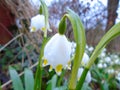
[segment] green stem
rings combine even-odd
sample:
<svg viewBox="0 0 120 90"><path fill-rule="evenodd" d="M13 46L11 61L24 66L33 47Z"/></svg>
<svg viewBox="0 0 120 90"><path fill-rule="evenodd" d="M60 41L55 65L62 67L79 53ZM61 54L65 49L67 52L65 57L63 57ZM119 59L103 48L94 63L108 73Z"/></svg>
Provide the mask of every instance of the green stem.
<svg viewBox="0 0 120 90"><path fill-rule="evenodd" d="M87 73L89 69L87 68L85 68L83 72L77 85L75 90L81 90L82 87L86 77Z"/></svg>
<svg viewBox="0 0 120 90"><path fill-rule="evenodd" d="M66 70L63 70L62 73L59 78L58 81L57 85L58 87L62 85L61 84L63 80L63 78L65 74Z"/></svg>
<svg viewBox="0 0 120 90"><path fill-rule="evenodd" d="M41 90L42 84L42 59L44 52L44 47L46 43L47 39L46 41L46 38L43 38L43 42L40 52L38 64L37 69L35 76L35 79L34 90Z"/></svg>
<svg viewBox="0 0 120 90"><path fill-rule="evenodd" d="M71 77L69 83L69 90L75 90L76 86L77 79L77 75L80 64L80 63L82 59L81 60L82 56L81 58L79 54L80 52L80 45L77 45L76 50L75 58L74 59L74 63L72 69Z"/></svg>
<svg viewBox="0 0 120 90"><path fill-rule="evenodd" d="M74 35L75 41L77 45L76 49L75 56L73 63L72 71L71 76L69 83L69 90L75 90L77 81L77 75L80 64L84 53L86 42L85 35L85 31L81 21L79 17L76 13L69 9L67 10L67 14L65 14L61 20L59 25L59 29L58 29L60 34L64 34L66 29L66 20L64 19L68 18L72 25Z"/></svg>

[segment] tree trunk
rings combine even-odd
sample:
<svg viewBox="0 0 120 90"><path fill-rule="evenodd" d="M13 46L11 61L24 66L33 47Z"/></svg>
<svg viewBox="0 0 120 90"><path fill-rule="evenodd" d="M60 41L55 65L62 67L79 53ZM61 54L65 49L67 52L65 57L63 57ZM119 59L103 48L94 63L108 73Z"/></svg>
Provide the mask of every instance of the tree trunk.
<svg viewBox="0 0 120 90"><path fill-rule="evenodd" d="M117 15L117 12L116 12L118 7L118 4L119 4L119 0L108 0L107 12L108 12L108 17L107 17L106 33L115 24L115 21L118 15ZM120 40L120 37L116 39L114 39L113 41L110 42L110 44L107 47L108 52L112 52L113 51L119 50L120 51L120 46L119 46L120 45L118 39ZM118 44L119 44L119 45Z"/></svg>

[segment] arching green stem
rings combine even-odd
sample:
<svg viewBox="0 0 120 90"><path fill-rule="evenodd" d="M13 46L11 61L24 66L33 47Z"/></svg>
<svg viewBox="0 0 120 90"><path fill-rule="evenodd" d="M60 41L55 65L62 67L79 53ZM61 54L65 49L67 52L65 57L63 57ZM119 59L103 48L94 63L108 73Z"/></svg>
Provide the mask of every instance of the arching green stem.
<svg viewBox="0 0 120 90"><path fill-rule="evenodd" d="M64 34L66 29L66 25L65 25L66 23L65 22L66 18L68 18L72 25L74 35L75 41L77 45L76 48L75 55L73 63L72 71L69 83L69 88L70 90L74 90L76 87L77 79L77 75L80 64L84 53L86 43L85 32L84 28L79 17L76 13L69 9L67 10L67 14L65 14L61 20L60 24L59 25L59 32L60 34Z"/></svg>

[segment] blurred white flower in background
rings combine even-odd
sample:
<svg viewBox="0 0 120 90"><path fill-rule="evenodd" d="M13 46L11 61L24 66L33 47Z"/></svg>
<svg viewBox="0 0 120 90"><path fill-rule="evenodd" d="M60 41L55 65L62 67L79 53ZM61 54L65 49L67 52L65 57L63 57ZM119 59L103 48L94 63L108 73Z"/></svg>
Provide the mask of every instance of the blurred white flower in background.
<svg viewBox="0 0 120 90"><path fill-rule="evenodd" d="M107 56L105 58L105 62L109 63L110 61L111 63L111 58Z"/></svg>
<svg viewBox="0 0 120 90"><path fill-rule="evenodd" d="M49 23L47 23L47 29L45 26L45 17L46 16L42 15L39 14L31 18L31 23L29 29L30 27L30 32L34 32L38 30L40 30L44 31L48 29L49 30L50 30L49 27Z"/></svg>
<svg viewBox="0 0 120 90"><path fill-rule="evenodd" d="M55 69L56 72L59 76L61 73L62 69L66 67L67 63L68 65L70 61L71 56L70 58L71 50L71 45L67 39L65 35L61 35L58 33L56 34L49 40L44 49L44 55L43 66L48 65L50 65L50 69L53 69L51 68Z"/></svg>
<svg viewBox="0 0 120 90"><path fill-rule="evenodd" d="M94 49L93 47L89 47L88 49L91 53Z"/></svg>
<svg viewBox="0 0 120 90"><path fill-rule="evenodd" d="M88 57L87 53L84 53L82 60L82 64L83 66L87 64L89 60L89 55Z"/></svg>
<svg viewBox="0 0 120 90"><path fill-rule="evenodd" d="M38 30L46 28L45 27L45 19L44 15L41 15L39 14L31 18L31 20L30 31L33 32Z"/></svg>
<svg viewBox="0 0 120 90"><path fill-rule="evenodd" d="M97 67L101 69L102 67L103 69L103 64L102 63L98 63L97 66Z"/></svg>
<svg viewBox="0 0 120 90"><path fill-rule="evenodd" d="M90 71L89 70L86 76L85 81L85 82L89 83L93 80L92 79ZM81 76L84 69L83 68L79 68L77 77L78 79L79 80Z"/></svg>
<svg viewBox="0 0 120 90"><path fill-rule="evenodd" d="M112 74L116 71L112 68L107 70L108 74Z"/></svg>

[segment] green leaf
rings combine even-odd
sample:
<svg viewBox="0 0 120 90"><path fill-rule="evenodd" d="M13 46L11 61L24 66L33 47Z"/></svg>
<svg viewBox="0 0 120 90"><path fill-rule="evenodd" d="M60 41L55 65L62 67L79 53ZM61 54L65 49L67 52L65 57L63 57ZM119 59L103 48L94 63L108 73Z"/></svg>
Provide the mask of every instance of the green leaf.
<svg viewBox="0 0 120 90"><path fill-rule="evenodd" d="M86 67L86 68L90 68L98 56L106 45L112 40L116 37L120 35L120 23L119 23L115 25L102 37L102 38L96 47L90 58L89 62Z"/></svg>
<svg viewBox="0 0 120 90"><path fill-rule="evenodd" d="M54 75L50 81L48 82L48 86L46 90L54 90L55 86L56 88L57 79L57 75Z"/></svg>
<svg viewBox="0 0 120 90"><path fill-rule="evenodd" d="M25 69L24 79L25 81L25 90L33 90L34 88L34 80L32 71L29 69Z"/></svg>
<svg viewBox="0 0 120 90"><path fill-rule="evenodd" d="M10 67L9 66L9 71L10 75L13 85L14 90L24 90L23 87L22 82L19 76L18 75L18 74L14 68Z"/></svg>
<svg viewBox="0 0 120 90"><path fill-rule="evenodd" d="M112 40L116 37L120 35L120 23L119 23L115 25L102 37L102 38L96 47L90 58L90 59L87 65L86 65L84 70L81 76L81 78L78 83L77 88L77 90L80 90L82 86L88 71L90 68L94 63L96 59L101 52L104 47Z"/></svg>
<svg viewBox="0 0 120 90"><path fill-rule="evenodd" d="M102 90L109 90L109 85L106 80L102 85Z"/></svg>
<svg viewBox="0 0 120 90"><path fill-rule="evenodd" d="M83 85L82 89L80 90L92 90L92 89L89 85L89 84L85 82Z"/></svg>
<svg viewBox="0 0 120 90"><path fill-rule="evenodd" d="M41 48L39 58L37 69L35 75L35 80L34 84L35 82L34 86L34 90L41 90L42 84L42 58L44 54L44 49L45 45L48 40L47 38L43 38L43 42Z"/></svg>
<svg viewBox="0 0 120 90"><path fill-rule="evenodd" d="M67 87L65 86L60 86L62 87L57 87L52 90L67 90Z"/></svg>

